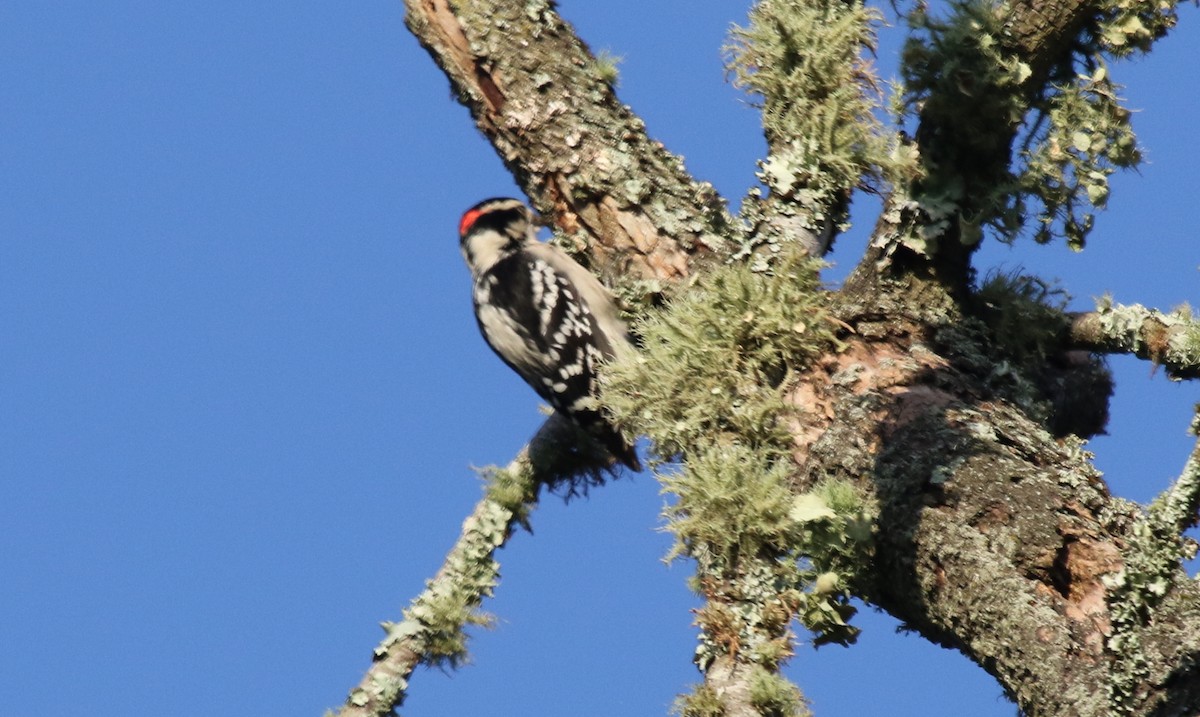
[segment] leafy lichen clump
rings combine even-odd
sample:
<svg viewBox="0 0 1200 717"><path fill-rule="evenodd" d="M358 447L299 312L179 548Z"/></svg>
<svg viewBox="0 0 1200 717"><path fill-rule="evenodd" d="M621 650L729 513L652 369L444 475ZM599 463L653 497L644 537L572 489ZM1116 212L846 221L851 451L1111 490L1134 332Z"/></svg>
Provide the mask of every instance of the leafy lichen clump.
<svg viewBox="0 0 1200 717"><path fill-rule="evenodd" d="M1137 52L1148 52L1155 41L1164 37L1177 22L1177 3L1172 0L1106 0L1100 4L1101 14L1093 40L1101 49L1117 57L1122 57Z"/></svg>
<svg viewBox="0 0 1200 717"><path fill-rule="evenodd" d="M906 44L902 58L906 112L922 119L917 139L921 147L921 168L912 184L899 187L908 200L898 206L917 221L902 240L915 251L928 254L941 236L954 228L960 241L972 245L981 239L983 226L1004 229L1017 222L1011 207L1014 184L1007 165L1009 142L1030 106L1022 88L1033 71L1003 40L1004 31L1000 9L988 0L952 2L949 18L934 17L921 5L906 18L914 32Z"/></svg>
<svg viewBox="0 0 1200 717"><path fill-rule="evenodd" d="M666 510L667 527L677 537L670 557L687 556L697 561L697 586L708 601L697 617L703 631L695 660L703 670L719 657L732 655L772 671L792 654L788 625L795 616L816 634L815 642L852 642L858 631L850 625L849 585L868 554L872 528L862 496L846 484L828 480L797 496L792 480L791 439L785 421L798 410L784 401L794 376L817 356L838 346L817 282L818 262L792 254L779 257L770 275L739 264L718 268L637 325L644 351L608 368L604 399L621 422L650 437L660 462L685 458L679 471L659 476L674 501Z"/></svg>
<svg viewBox="0 0 1200 717"><path fill-rule="evenodd" d="M899 186L907 199L897 206L908 207L918 229L906 243L918 252L929 253L929 242L954 228L960 241L970 245L979 242L986 228L1007 242L1029 231L1039 243L1063 237L1072 249L1081 249L1109 195L1109 177L1118 169L1136 168L1142 158L1130 123L1131 113L1122 103L1103 58L1146 50L1175 23L1175 3L1140 0L1116 0L1107 4L1074 48L1070 59L1051 68L1045 91L1036 91L1040 80L1008 39L1004 6L989 0L953 2L948 19L933 18L921 5L907 17L916 31L906 46L903 61L906 105L903 113L921 117L921 171L911 187ZM1014 154L1009 147L1016 138L1022 147Z"/></svg>
<svg viewBox="0 0 1200 717"><path fill-rule="evenodd" d="M1106 207L1109 191L1108 177L1120 168L1135 168L1142 158L1130 123L1131 112L1121 105L1117 87L1109 77L1106 65L1098 61L1091 74L1080 74L1070 83L1055 87L1045 106L1045 130L1031 136L1033 146L1024 152L1025 167L1019 179L1021 195L1041 204L1033 236L1036 241L1046 243L1058 235L1064 236L1071 248L1081 250L1094 224L1095 211Z"/></svg>

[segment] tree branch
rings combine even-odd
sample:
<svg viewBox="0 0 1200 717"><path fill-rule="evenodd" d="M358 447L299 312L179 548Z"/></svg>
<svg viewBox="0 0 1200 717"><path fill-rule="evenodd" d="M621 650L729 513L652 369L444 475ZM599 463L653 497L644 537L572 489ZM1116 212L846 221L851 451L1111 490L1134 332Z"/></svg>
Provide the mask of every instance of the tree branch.
<svg viewBox="0 0 1200 717"><path fill-rule="evenodd" d="M1200 649L1200 584L1181 578L1179 526L1192 517L1194 465L1163 502L1172 538L1143 550L1133 546L1147 522L1136 505L1111 497L1078 438L1054 439L1020 409L980 389L990 363L962 341L965 334L926 327L862 308L840 316L857 330L835 362L827 362L796 396L806 409L795 432L805 480L856 480L879 504L874 563L857 577L858 593L934 643L960 650L994 676L1026 715L1084 716L1193 714L1200 709L1200 691L1178 689L1195 677ZM1169 701L1176 711L1155 712Z"/></svg>
<svg viewBox="0 0 1200 717"><path fill-rule="evenodd" d="M758 0L750 10L748 26L732 28L726 50L728 67L735 85L754 95L761 104L762 122L769 156L759 163L758 179L770 190L767 198L755 187L743 203L742 216L749 224L750 246L772 245L766 256L778 252L781 243L797 243L811 256L824 255L847 220L851 194L858 186L877 185L891 163L890 154L896 139L895 130L885 129L875 114L882 98L874 68L863 54L874 49L879 14L859 0Z"/></svg>
<svg viewBox="0 0 1200 717"><path fill-rule="evenodd" d="M915 15L930 41L911 43L905 53L903 66L910 102L920 105L919 123L912 146L920 168L915 177L898 183L878 224L869 249L849 283L867 287L879 271L890 266L898 272L929 276L953 296L968 291L970 258L988 225L1014 231L1023 219L1024 208L1015 203L1020 189L1011 170L1013 140L1030 111L1042 106L1049 84L1074 79L1071 60L1081 33L1098 19L1101 0L1021 0L999 5L980 2L958 2L948 19L935 19L920 11Z"/></svg>
<svg viewBox="0 0 1200 717"><path fill-rule="evenodd" d="M525 450L502 473L517 491L524 493L526 500L516 506L505 504L489 491L463 523L462 533L435 576L404 612L404 619L397 623L383 623L387 636L375 650L373 663L357 686L351 690L345 704L338 713L341 717L385 717L403 702L411 673L418 664L457 664L466 653L466 636L462 630L469 623L481 624L487 621L476 611L482 599L490 594L498 579L498 564L493 557L494 552L506 542L516 524L524 520L525 513L536 501L538 486L529 467Z"/></svg>
<svg viewBox="0 0 1200 717"><path fill-rule="evenodd" d="M580 235L580 245L589 245L596 266L603 274L672 280L690 274L691 255L721 248L734 223L711 184L694 180L683 167L682 161L646 135L644 122L618 100L596 60L566 22L551 9L551 3L504 0L452 3L448 0L405 0L407 25L447 75L458 96L537 209L568 236Z"/></svg>
<svg viewBox="0 0 1200 717"><path fill-rule="evenodd" d="M1166 526L1177 535L1182 536L1184 531L1196 525L1200 517L1196 514L1200 506L1200 439L1186 462L1181 474L1168 490L1161 495L1150 507L1150 513L1157 521ZM1192 433L1196 435L1199 425L1200 415L1193 419Z"/></svg>
<svg viewBox="0 0 1200 717"><path fill-rule="evenodd" d="M489 472L486 493L463 523L462 533L432 580L404 611L404 619L397 623L383 623L387 635L374 652L373 663L357 686L352 689L338 717L387 717L404 701L410 675L418 664L456 666L465 658L467 638L463 630L469 624L489 624L491 619L477 611L483 599L491 595L500 574L494 552L505 544L518 525L525 525L530 510L536 505L541 487L563 485L563 481L598 479L599 471L608 468L607 457L573 449L578 443L578 429L556 412L546 421L528 444L506 468Z"/></svg>
<svg viewBox="0 0 1200 717"><path fill-rule="evenodd" d="M1101 353L1118 353L1131 354L1164 367L1168 376L1175 380L1200 378L1200 324L1190 315L1190 310L1180 309L1167 314L1139 305L1120 305L1105 299L1095 311L1073 315L1070 330L1071 339L1079 348Z"/></svg>
<svg viewBox="0 0 1200 717"><path fill-rule="evenodd" d="M955 396L956 372L919 342L907 356L876 347L853 349L840 374L833 377L833 386L854 387L829 405L838 419L812 444L805 470L812 477L829 475L857 480L880 503L875 562L859 579L864 596L936 644L960 650L992 674L1028 715L1106 715L1102 576L1120 567L1111 539L1113 518L1103 488L1081 450L1058 445L1019 413L1001 404L970 405Z"/></svg>
<svg viewBox="0 0 1200 717"><path fill-rule="evenodd" d="M1115 707L1132 709L1146 703L1165 702L1176 706L1161 708L1155 714L1195 713L1196 690L1160 689L1166 685L1194 682L1200 650L1200 637L1195 631L1200 619L1200 584L1188 579L1181 560L1196 556L1196 542L1184 537L1184 531L1195 524L1200 503L1200 443L1190 456L1179 478L1134 523L1122 556L1125 565L1107 581L1111 631L1106 644L1113 659L1110 699ZM1160 688L1157 694L1146 683Z"/></svg>

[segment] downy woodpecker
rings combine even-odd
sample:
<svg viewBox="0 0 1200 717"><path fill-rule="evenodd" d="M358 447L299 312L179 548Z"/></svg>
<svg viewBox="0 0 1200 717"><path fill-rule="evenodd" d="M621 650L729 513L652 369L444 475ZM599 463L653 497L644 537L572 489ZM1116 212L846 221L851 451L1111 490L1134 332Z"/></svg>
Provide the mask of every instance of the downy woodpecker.
<svg viewBox="0 0 1200 717"><path fill-rule="evenodd" d="M598 364L633 349L609 291L594 276L558 248L538 241L532 212L518 199L495 198L482 201L464 213L459 226L460 246L473 277L473 302L479 328L489 346L547 402L598 440L619 461L637 472L642 469L635 450L603 413L596 398Z"/></svg>

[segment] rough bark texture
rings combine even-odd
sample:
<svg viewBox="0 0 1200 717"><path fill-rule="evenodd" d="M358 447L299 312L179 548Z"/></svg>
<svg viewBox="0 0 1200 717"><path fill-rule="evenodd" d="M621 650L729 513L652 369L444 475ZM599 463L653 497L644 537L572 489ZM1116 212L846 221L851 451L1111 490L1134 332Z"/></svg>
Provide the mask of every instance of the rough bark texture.
<svg viewBox="0 0 1200 717"><path fill-rule="evenodd" d="M1062 447L1011 407L978 394L976 378L944 357L945 349L921 328L912 333L907 329L858 343L829 368L829 401L838 420L816 432L819 437L807 448L806 472L814 476L834 474L863 483L879 501L880 511L876 561L861 587L868 598L935 643L959 649L990 671L1029 714L1106 715L1104 642L1107 630L1102 577L1120 568L1119 545L1122 514L1113 515L1106 493L1080 451ZM873 334L877 327L863 326L863 333Z"/></svg>
<svg viewBox="0 0 1200 717"><path fill-rule="evenodd" d="M1070 328L1071 338L1079 348L1108 353L1128 353L1162 366L1173 379L1200 379L1200 329L1192 318L1179 313L1165 314L1138 306L1114 306L1098 311L1074 315Z"/></svg>
<svg viewBox="0 0 1200 717"><path fill-rule="evenodd" d="M685 172L681 160L647 135L644 123L618 101L586 47L547 2L503 2L453 3L448 0L406 0L406 23L446 73L481 129L539 211L568 235L584 230L596 268L611 276L678 279L688 274L691 260L720 246L733 223L710 184L696 181Z"/></svg>
<svg viewBox="0 0 1200 717"><path fill-rule="evenodd" d="M1078 439L1055 427L992 369L1003 360L968 297L970 251L953 233L928 257L889 245L892 226L881 219L872 248L834 301L845 347L808 371L791 397L801 416L794 433L798 491L829 475L855 482L879 503L875 561L859 575L855 591L934 643L957 649L995 676L1025 714L1039 716L1196 715L1200 707L1200 587L1183 573L1179 559L1187 550L1179 535L1147 519L1137 507L1111 496ZM610 277L675 281L703 267L703 259L735 234L732 221L710 187L689 177L678 160L647 136L640 120L617 100L585 47L546 2L406 0L408 25L426 46L536 207L569 235L583 229L593 267ZM1036 95L1098 8L1083 0L1033 0L1011 4L1003 21L1009 47L1033 72L1020 91ZM1141 332L1140 348L1125 348L1127 336L1089 315L1076 318L1070 334L1077 346L1099 351L1130 351L1166 364L1179 376L1195 377L1195 359L1168 359L1162 321L1149 316L1130 332ZM706 684L725 695L730 714L755 714L736 661L720 657L709 666ZM1015 124L996 121L990 156L971 156L972 166L939 171L1002 172L1007 167ZM926 116L917 137L923 153L965 161L946 146L959 140L944 118ZM404 676L415 660L398 649L392 671ZM1194 510L1197 488L1188 484L1183 502ZM1068 402L1059 409L1088 411Z"/></svg>

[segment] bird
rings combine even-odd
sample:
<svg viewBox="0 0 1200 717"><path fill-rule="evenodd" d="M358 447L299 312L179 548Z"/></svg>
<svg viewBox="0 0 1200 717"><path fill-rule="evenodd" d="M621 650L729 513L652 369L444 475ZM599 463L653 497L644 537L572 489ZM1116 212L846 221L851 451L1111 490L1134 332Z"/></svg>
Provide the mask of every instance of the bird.
<svg viewBox="0 0 1200 717"><path fill-rule="evenodd" d="M479 202L463 213L459 226L460 248L471 274L473 307L481 334L493 351L550 405L605 447L612 457L635 472L642 470L635 448L605 414L597 398L599 365L634 350L627 328L619 316L614 298L598 279L559 248L537 240L535 216L521 200L497 196Z"/></svg>

